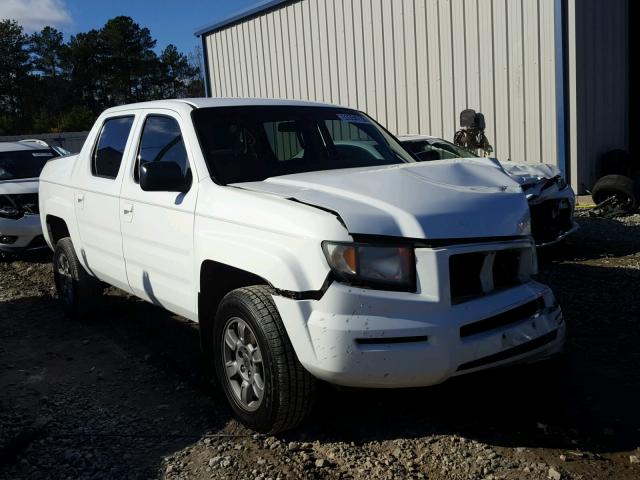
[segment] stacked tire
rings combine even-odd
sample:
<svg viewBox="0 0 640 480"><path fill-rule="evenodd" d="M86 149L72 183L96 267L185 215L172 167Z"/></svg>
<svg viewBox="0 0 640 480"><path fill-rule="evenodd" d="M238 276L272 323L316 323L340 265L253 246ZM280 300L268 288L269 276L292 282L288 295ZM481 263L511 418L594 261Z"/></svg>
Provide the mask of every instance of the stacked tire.
<svg viewBox="0 0 640 480"><path fill-rule="evenodd" d="M613 174L604 176L597 181L592 192L592 197L597 206L608 201L615 200L618 207L625 212L630 213L634 212L639 207L640 192L638 186L638 182L631 178L623 175L617 175Z"/></svg>
<svg viewBox="0 0 640 480"><path fill-rule="evenodd" d="M630 154L622 150L613 150L603 155L600 160L600 177L592 189L592 197L596 205L609 204L615 204L616 208L626 213L631 213L637 210L640 205L640 176L636 163Z"/></svg>

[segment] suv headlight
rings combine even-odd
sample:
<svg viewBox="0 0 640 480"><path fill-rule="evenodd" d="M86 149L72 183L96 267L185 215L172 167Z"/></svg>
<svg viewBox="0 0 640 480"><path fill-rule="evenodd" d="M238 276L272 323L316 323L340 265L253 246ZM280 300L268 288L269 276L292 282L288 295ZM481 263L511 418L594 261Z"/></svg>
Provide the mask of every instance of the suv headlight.
<svg viewBox="0 0 640 480"><path fill-rule="evenodd" d="M1 206L0 204L0 218L17 219L22 218L23 214L20 210L14 207L10 206Z"/></svg>
<svg viewBox="0 0 640 480"><path fill-rule="evenodd" d="M414 250L411 245L379 245L323 241L322 248L328 263L333 273L339 280L353 285L386 290L416 292L416 266Z"/></svg>

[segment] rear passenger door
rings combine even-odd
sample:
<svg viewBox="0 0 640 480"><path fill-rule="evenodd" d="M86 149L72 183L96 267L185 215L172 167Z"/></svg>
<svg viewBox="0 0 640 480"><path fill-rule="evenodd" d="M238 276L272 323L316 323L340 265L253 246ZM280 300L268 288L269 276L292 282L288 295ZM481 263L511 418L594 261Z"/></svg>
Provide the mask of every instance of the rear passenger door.
<svg viewBox="0 0 640 480"><path fill-rule="evenodd" d="M120 227L120 204L119 195L124 173L123 158L127 158L133 142L131 133L135 119L135 115L120 115L106 118L103 123L90 153L90 161L80 166L79 170L75 172L74 185L75 209L81 241L80 253L91 272L103 281L129 291L124 260Z"/></svg>
<svg viewBox="0 0 640 480"><path fill-rule="evenodd" d="M194 282L193 232L195 207L197 195L197 177L189 157L189 146L182 134L179 115L169 110L148 111L141 120L136 139L135 158L123 181L120 207L124 254L130 287L136 295L158 305L192 319L196 319L196 286ZM139 184L139 166L146 162L174 162L179 165L184 176L193 178L187 193L155 191L143 191Z"/></svg>

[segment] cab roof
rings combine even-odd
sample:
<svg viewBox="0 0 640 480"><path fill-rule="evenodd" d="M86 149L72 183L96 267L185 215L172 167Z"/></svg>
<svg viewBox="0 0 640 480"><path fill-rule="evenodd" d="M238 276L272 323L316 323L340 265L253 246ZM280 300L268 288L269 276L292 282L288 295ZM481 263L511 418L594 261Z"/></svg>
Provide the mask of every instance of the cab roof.
<svg viewBox="0 0 640 480"><path fill-rule="evenodd" d="M318 107L326 107L343 108L336 105L318 102L297 100L254 98L214 97L208 98L192 98L161 100L122 105L117 107L113 107L107 110L108 113L139 108L172 108L183 107L187 105L194 109L218 107L249 106L295 106Z"/></svg>

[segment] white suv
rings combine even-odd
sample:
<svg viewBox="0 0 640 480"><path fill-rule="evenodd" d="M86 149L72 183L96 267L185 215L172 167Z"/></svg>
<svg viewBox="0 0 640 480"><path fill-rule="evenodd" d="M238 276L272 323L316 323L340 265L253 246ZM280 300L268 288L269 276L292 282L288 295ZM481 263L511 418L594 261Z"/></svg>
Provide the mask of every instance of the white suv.
<svg viewBox="0 0 640 480"><path fill-rule="evenodd" d="M43 228L54 253L55 280L62 305L70 316L83 316L96 307L104 281L200 324L202 346L233 409L241 420L258 431L275 432L296 426L312 408L315 378L345 386L390 388L433 385L450 377L510 363L536 360L560 351L566 333L562 314L550 289L531 279L536 270L535 248L530 235L528 204L518 184L499 170L471 160L456 159L435 164L416 163L398 141L362 112L335 106L306 102L245 99L186 99L128 105L109 109L98 118L79 155L49 161L41 175L40 194Z"/></svg>
<svg viewBox="0 0 640 480"><path fill-rule="evenodd" d="M29 141L25 142L0 142L0 253L13 253L27 249L33 249L46 247L42 234L41 225L38 209L38 178L43 167L48 160L60 155L45 143L38 141Z"/></svg>

